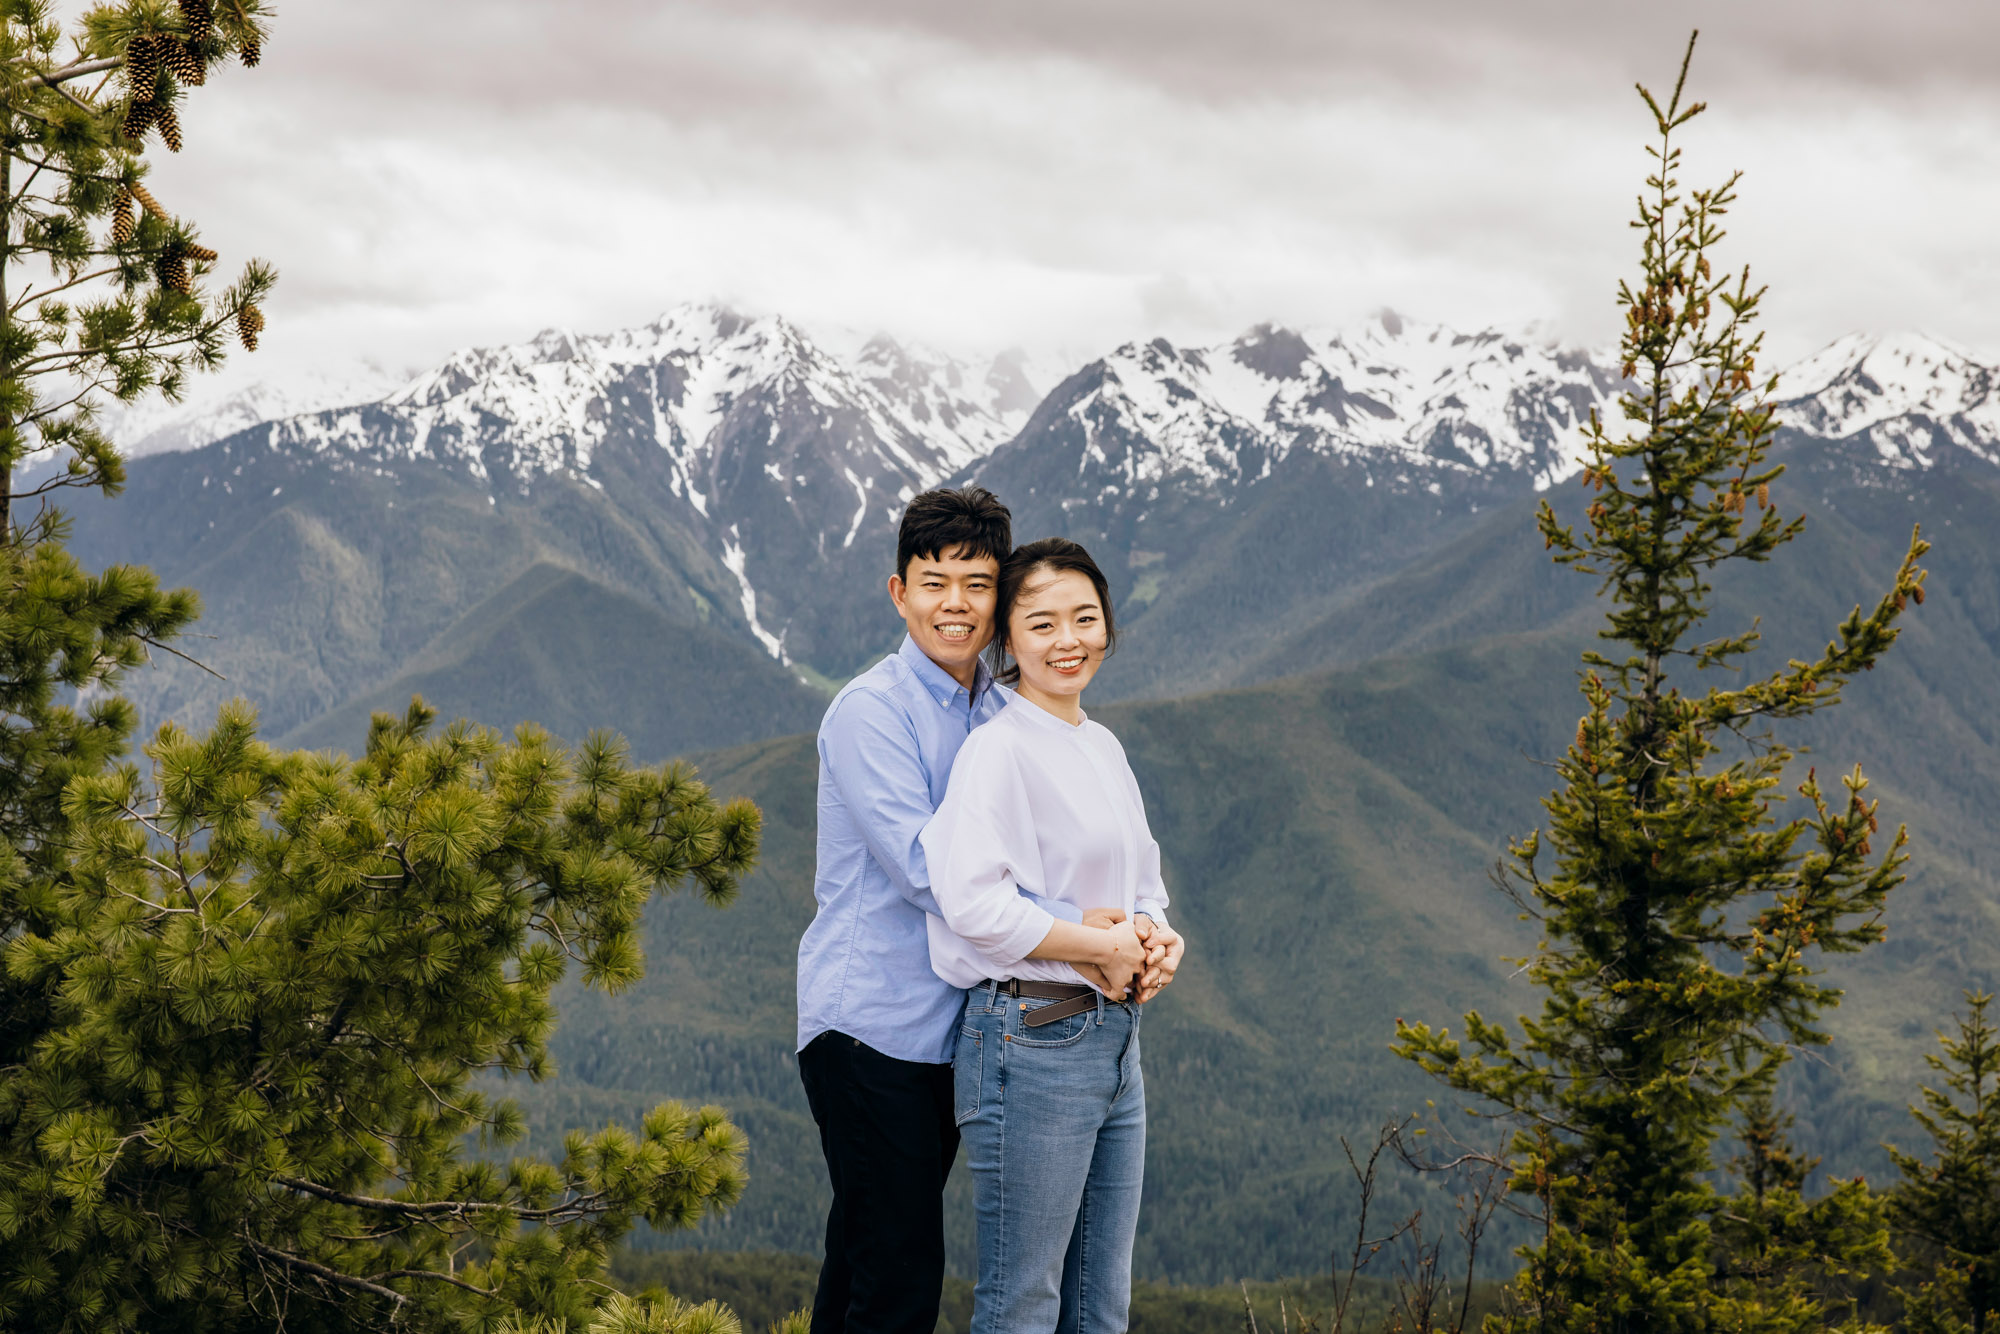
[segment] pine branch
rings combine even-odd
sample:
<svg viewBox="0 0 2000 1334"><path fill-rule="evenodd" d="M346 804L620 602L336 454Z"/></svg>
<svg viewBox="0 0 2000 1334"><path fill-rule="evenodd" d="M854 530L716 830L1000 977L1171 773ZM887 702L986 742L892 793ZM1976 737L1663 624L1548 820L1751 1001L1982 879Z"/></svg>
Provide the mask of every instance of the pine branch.
<svg viewBox="0 0 2000 1334"><path fill-rule="evenodd" d="M499 1298L499 1289L483 1289L440 1271L405 1268L388 1271L371 1276L374 1281L381 1281L396 1278L408 1278L446 1283L485 1298Z"/></svg>
<svg viewBox="0 0 2000 1334"><path fill-rule="evenodd" d="M183 660L199 668L216 679L227 682L228 678L206 664L157 638L142 635L137 638L151 648L159 649Z"/></svg>
<svg viewBox="0 0 2000 1334"><path fill-rule="evenodd" d="M343 1192L298 1178L274 1175L271 1179L274 1183L336 1203L354 1207L418 1217L447 1216L462 1217L475 1212L504 1212L522 1220L546 1222L553 1219L587 1217L591 1207L603 1198L602 1191L576 1196L560 1205L537 1209L520 1206L503 1201L437 1201L409 1202Z"/></svg>
<svg viewBox="0 0 2000 1334"><path fill-rule="evenodd" d="M90 61L79 61L57 70L32 74L15 87L21 90L30 91L43 87L58 88L62 85L93 74L121 69L125 64L125 57L121 55Z"/></svg>
<svg viewBox="0 0 2000 1334"><path fill-rule="evenodd" d="M44 300L83 284L124 272L125 265L120 264L71 279L56 286L44 289L30 288L8 308L8 313L17 315L30 301Z"/></svg>
<svg viewBox="0 0 2000 1334"><path fill-rule="evenodd" d="M410 1299L405 1295L380 1284L339 1271L296 1255L267 1246L251 1238L242 1238L245 1248L260 1257L327 1283L389 1299L399 1308L407 1304Z"/></svg>

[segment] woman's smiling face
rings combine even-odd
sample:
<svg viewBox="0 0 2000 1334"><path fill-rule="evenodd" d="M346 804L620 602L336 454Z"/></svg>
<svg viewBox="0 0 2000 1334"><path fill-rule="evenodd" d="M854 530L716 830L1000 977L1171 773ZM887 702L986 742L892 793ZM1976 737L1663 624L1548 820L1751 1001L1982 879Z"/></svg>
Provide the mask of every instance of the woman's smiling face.
<svg viewBox="0 0 2000 1334"><path fill-rule="evenodd" d="M1108 641L1105 614L1093 581L1082 572L1041 567L1029 572L1009 614L1006 649L1020 666L1019 690L1032 699L1037 693L1053 700L1078 696L1092 679L1105 654Z"/></svg>

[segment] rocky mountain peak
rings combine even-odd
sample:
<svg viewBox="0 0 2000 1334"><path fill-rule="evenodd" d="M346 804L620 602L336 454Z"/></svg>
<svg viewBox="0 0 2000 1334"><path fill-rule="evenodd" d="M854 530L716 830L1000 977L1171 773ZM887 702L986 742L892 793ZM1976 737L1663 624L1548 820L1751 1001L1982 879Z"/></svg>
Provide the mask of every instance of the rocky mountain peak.
<svg viewBox="0 0 2000 1334"><path fill-rule="evenodd" d="M1302 378L1307 364L1313 357L1313 348L1298 332L1266 323L1255 326L1238 339L1231 350L1237 363L1271 380L1292 380Z"/></svg>
<svg viewBox="0 0 2000 1334"><path fill-rule="evenodd" d="M1226 345L1178 348L1164 339L1124 345L1096 364L1097 375L1073 382L1067 412L1088 436L1086 455L1102 460L1107 485L1178 476L1197 486L1257 478L1297 450L1377 462L1386 468L1510 473L1544 487L1577 467L1576 427L1617 388L1618 378L1607 358L1497 331L1466 335L1389 313L1347 329L1298 330L1260 323ZM1046 427L1051 415L1044 409L1035 419Z"/></svg>
<svg viewBox="0 0 2000 1334"><path fill-rule="evenodd" d="M1863 438L1872 444L1880 461L1892 469L1926 468L1958 450L1987 463L2000 463L2000 368L1983 363L1971 353L1944 340L1915 332L1881 336L1849 335L1780 374L1778 388L1784 424L1809 434L1835 440Z"/></svg>

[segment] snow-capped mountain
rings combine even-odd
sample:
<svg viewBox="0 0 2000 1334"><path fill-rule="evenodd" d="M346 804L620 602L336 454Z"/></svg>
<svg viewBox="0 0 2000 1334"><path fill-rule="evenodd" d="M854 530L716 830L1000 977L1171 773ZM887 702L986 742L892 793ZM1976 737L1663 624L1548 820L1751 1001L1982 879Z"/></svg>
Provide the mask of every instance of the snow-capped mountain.
<svg viewBox="0 0 2000 1334"><path fill-rule="evenodd" d="M206 464L223 493L234 495L244 465L233 456L260 451L337 474L403 478L444 475L483 493L487 505L535 506L580 484L634 510L642 529L675 531L673 563L693 577L698 606L722 608L766 652L784 662L828 653L826 615L840 616L799 583L798 572L858 548L870 561L910 495L963 469L1014 434L1039 396L1015 357L981 366L876 336L840 356L782 317L751 318L711 304L679 307L648 325L597 336L552 329L523 344L464 350L377 400L263 422L231 438L227 468Z"/></svg>
<svg viewBox="0 0 2000 1334"><path fill-rule="evenodd" d="M1851 334L1782 373L1778 384L1785 423L1798 432L1823 439L1866 441L1882 464L1893 470L1929 469L1959 451L1982 463L2000 465L2000 369L1980 363L1973 355L1942 340L1917 333L1875 337Z"/></svg>
<svg viewBox="0 0 2000 1334"><path fill-rule="evenodd" d="M1140 643L1157 635L1176 649L1134 655L1169 674L1149 682L1135 662L1118 679L1139 691L1221 684L1282 627L1334 622L1344 599L1575 471L1583 421L1619 392L1613 358L1513 332L1463 333L1386 314L1345 329L1262 325L1215 345L1133 342L1079 366L1037 367L1016 354L974 362L876 337L818 340L787 320L690 304L640 328L589 336L553 330L523 344L466 351L372 399L282 415L269 399L240 409L257 421L201 448L139 460L133 480L162 503L78 514L80 542L101 522L103 558L198 570L228 673L292 726L385 679L481 600L499 596L536 561L572 570L810 679L839 679L894 642L882 592L901 508L914 491L947 480L979 480L1009 501L1021 538L1063 532L1089 544L1121 590L1119 614ZM1791 449L1817 450L1836 481L1893 487L1944 463L1988 469L2000 464L1999 371L1932 339L1844 339L1783 374L1779 393ZM219 434L241 416L186 426ZM311 671L294 670L301 643L312 645ZM195 705L223 686L190 687Z"/></svg>
<svg viewBox="0 0 2000 1334"><path fill-rule="evenodd" d="M1578 427L1618 389L1616 366L1609 358L1497 332L1468 335L1386 313L1352 330L1291 329L1262 324L1227 344L1177 348L1164 339L1126 345L1072 377L1037 413L1028 435L1067 435L1076 468L1094 476L1097 494L1156 495L1162 483L1229 488L1262 480L1296 453L1316 454L1359 462L1387 475L1421 469L1425 485L1442 485L1432 473L1507 475L1541 489L1578 467ZM1027 436L1012 447L1034 448Z"/></svg>
<svg viewBox="0 0 2000 1334"><path fill-rule="evenodd" d="M726 457L744 425L771 416L801 416L854 428L827 442L850 489L880 492L889 502L954 471L999 443L1026 414L968 365L943 356L906 350L884 336L868 342L851 362L835 357L782 317L748 318L715 305L685 305L642 327L592 337L552 329L523 344L461 351L373 405L370 413L321 413L283 422L273 437L286 447L378 463L425 459L464 466L478 476L521 487L553 474L590 477L602 448L638 438L659 451L675 491L702 513L738 460ZM778 457L762 457L753 465L784 487L793 481ZM753 451L770 454L776 435L766 432Z"/></svg>

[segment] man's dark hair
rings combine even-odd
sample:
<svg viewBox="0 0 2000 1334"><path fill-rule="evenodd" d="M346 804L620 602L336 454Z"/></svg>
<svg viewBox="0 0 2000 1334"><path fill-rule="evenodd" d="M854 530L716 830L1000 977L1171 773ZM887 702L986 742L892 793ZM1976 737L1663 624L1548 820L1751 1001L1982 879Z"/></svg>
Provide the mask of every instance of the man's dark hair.
<svg viewBox="0 0 2000 1334"><path fill-rule="evenodd" d="M1056 536L1028 543L1013 551L1001 563L997 586L995 617L996 635L990 650L994 677L1011 686L1019 681L1019 665L1009 656L1007 640L1013 606L1033 577L1043 573L1077 572L1084 575L1092 582L1102 614L1106 637L1105 658L1116 648L1116 627L1107 578L1085 548L1073 541Z"/></svg>
<svg viewBox="0 0 2000 1334"><path fill-rule="evenodd" d="M971 486L957 489L934 488L911 499L900 523L896 576L907 580L908 565L914 559L974 559L985 557L1004 562L1012 547L1011 512L993 493L981 487Z"/></svg>

